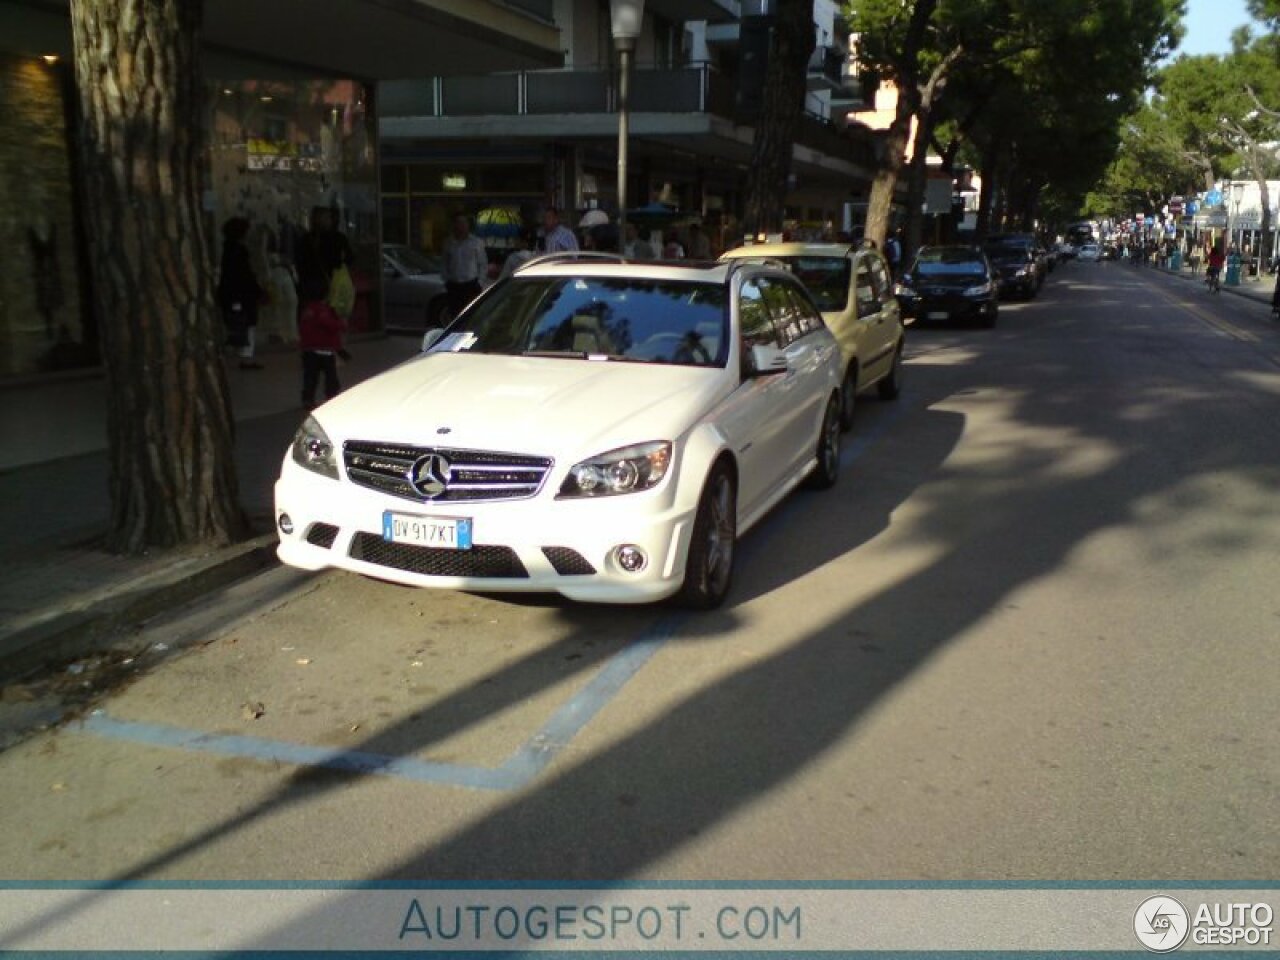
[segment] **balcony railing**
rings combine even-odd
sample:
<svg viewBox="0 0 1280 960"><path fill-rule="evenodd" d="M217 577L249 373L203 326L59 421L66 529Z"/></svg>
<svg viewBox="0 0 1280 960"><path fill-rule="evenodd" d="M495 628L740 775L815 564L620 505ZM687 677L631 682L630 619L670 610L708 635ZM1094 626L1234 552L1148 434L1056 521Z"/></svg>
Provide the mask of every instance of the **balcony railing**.
<svg viewBox="0 0 1280 960"><path fill-rule="evenodd" d="M845 82L844 72L848 54L840 47L826 45L816 47L810 58L808 67L807 82L809 90L840 90Z"/></svg>
<svg viewBox="0 0 1280 960"><path fill-rule="evenodd" d="M380 114L384 117L428 116L433 117L540 115L617 112L617 91L613 72L601 69L587 70L532 71L487 75L438 77L420 81L384 82L380 89ZM734 83L706 64L667 68L643 67L634 71L630 109L634 112L677 113L708 113L731 117L734 111Z"/></svg>
<svg viewBox="0 0 1280 960"><path fill-rule="evenodd" d="M380 87L379 113L383 118L412 117L541 116L614 113L617 109L617 91L613 72L603 69L538 71L472 76L435 77L427 80L384 82ZM667 68L645 67L636 70L632 87L631 110L633 114L709 114L747 125L757 121L747 110L734 80L704 64ZM871 142L835 127L827 116L815 116L809 111L802 122L797 142L819 152L865 164L873 163ZM810 93L806 106L811 111L818 108L822 102Z"/></svg>

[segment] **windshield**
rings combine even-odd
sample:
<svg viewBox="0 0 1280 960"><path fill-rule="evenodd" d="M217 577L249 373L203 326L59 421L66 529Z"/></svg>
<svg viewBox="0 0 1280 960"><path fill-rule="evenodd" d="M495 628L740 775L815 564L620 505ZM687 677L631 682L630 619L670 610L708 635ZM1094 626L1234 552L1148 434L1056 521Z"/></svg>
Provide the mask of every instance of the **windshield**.
<svg viewBox="0 0 1280 960"><path fill-rule="evenodd" d="M918 256L911 272L918 275L927 277L942 276L983 277L986 273L986 263L970 251L936 250L938 251L922 251Z"/></svg>
<svg viewBox="0 0 1280 960"><path fill-rule="evenodd" d="M984 248L985 253L992 259L1029 259L1031 255L1031 246L1025 242L1008 241L988 243Z"/></svg>
<svg viewBox="0 0 1280 960"><path fill-rule="evenodd" d="M724 366L728 353L727 299L724 285L643 278L598 277L513 277L477 302L454 322L430 352L449 351L509 355L557 356L701 366Z"/></svg>
<svg viewBox="0 0 1280 960"><path fill-rule="evenodd" d="M825 312L839 312L844 310L848 301L850 282L850 260L842 256L793 256L781 258L792 272L809 291L820 311Z"/></svg>
<svg viewBox="0 0 1280 960"><path fill-rule="evenodd" d="M406 274L441 273L441 263L440 258L426 254L404 245L384 246L384 253L391 257L395 262Z"/></svg>

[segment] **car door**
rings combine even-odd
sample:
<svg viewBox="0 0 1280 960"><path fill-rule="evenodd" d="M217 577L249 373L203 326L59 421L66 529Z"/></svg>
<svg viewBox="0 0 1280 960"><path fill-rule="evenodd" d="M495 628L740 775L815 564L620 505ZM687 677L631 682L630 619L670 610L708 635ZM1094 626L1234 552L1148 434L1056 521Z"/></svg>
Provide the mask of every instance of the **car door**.
<svg viewBox="0 0 1280 960"><path fill-rule="evenodd" d="M749 277L743 280L736 296L737 330L740 371L739 385L727 402L719 418L720 425L739 462L739 514L744 518L756 514L780 481L787 468L785 420L776 412L787 408L786 400L794 386L785 372L753 376L750 370L750 352L753 345L782 346L780 336L765 300L763 278Z"/></svg>
<svg viewBox="0 0 1280 960"><path fill-rule="evenodd" d="M770 278L765 289L765 297L780 333L788 362L787 376L789 389L785 398L788 408L780 413L786 422L787 457L792 471L797 469L814 455L815 445L830 386L830 353L835 349L830 338L817 336L824 327L822 317L796 282L790 279Z"/></svg>
<svg viewBox="0 0 1280 960"><path fill-rule="evenodd" d="M900 324L899 308L893 290L893 282L886 265L876 251L859 251L855 263L855 277L865 277L866 291L860 295L860 304L865 301L866 327L863 333L863 346L859 356L862 371L861 384L865 385L879 379L889 370Z"/></svg>

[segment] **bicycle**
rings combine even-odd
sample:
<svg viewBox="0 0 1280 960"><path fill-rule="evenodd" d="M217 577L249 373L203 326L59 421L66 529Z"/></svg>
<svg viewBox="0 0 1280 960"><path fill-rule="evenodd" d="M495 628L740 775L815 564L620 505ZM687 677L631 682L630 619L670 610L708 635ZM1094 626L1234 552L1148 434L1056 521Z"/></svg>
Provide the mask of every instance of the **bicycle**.
<svg viewBox="0 0 1280 960"><path fill-rule="evenodd" d="M1220 293L1220 268L1213 266L1209 266L1206 271L1205 283L1211 293Z"/></svg>

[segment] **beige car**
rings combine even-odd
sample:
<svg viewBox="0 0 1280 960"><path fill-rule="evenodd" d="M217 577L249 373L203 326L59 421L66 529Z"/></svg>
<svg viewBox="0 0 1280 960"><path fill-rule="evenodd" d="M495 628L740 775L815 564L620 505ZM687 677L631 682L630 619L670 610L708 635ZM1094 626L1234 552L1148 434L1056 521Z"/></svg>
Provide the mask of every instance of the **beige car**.
<svg viewBox="0 0 1280 960"><path fill-rule="evenodd" d="M726 252L721 259L767 260L784 264L808 289L840 347L844 369L842 392L841 427L846 430L851 427L857 395L875 386L883 399L895 399L901 389L904 329L890 271L881 254L874 249L842 244L789 242L744 246Z"/></svg>

